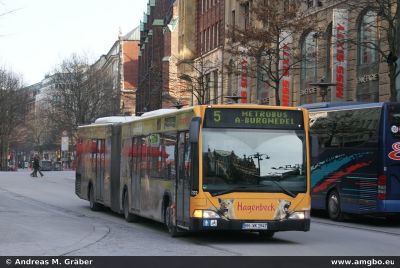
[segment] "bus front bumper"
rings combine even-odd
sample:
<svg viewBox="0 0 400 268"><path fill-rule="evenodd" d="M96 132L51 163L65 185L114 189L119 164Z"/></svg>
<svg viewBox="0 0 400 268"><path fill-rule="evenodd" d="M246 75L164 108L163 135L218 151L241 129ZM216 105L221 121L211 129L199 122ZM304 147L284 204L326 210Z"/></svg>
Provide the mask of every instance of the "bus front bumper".
<svg viewBox="0 0 400 268"><path fill-rule="evenodd" d="M202 231L221 230L244 231L275 231L273 232L282 231L303 231L305 232L310 230L310 219L298 220L267 221L241 220L235 220L213 219L191 218L191 226L193 231Z"/></svg>

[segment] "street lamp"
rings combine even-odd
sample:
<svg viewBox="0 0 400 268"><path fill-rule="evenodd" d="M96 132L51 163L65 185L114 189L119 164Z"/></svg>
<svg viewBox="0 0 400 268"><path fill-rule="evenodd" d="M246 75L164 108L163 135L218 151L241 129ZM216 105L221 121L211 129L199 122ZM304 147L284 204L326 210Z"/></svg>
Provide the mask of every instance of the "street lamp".
<svg viewBox="0 0 400 268"><path fill-rule="evenodd" d="M319 81L321 82L309 83L309 85L314 86L318 86L320 90L320 94L322 98L322 102L324 102L326 101L326 97L328 92L328 87L332 86L336 86L336 83L328 82L324 82L325 79L323 78Z"/></svg>

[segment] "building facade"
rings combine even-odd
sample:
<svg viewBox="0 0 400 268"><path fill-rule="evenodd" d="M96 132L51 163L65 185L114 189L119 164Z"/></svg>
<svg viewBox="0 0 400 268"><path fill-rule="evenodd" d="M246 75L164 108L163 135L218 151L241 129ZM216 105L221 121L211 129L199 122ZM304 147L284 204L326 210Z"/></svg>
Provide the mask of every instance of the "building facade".
<svg viewBox="0 0 400 268"><path fill-rule="evenodd" d="M309 18L313 23L299 32L293 34L289 45L292 52L301 55L301 59L298 64L288 69L287 94L287 101L285 105L293 106L324 101L358 101L367 102L390 101L390 84L388 63L379 51L380 50L387 55L390 53L387 42L385 25L371 6L358 4L354 2L330 0L311 1L303 2L301 7L303 14ZM275 92L265 83L260 82L257 76L262 74L255 73L251 74L250 67L246 71L243 63L252 64L255 60L250 58L246 60L235 58L236 74L228 76L228 85L224 93L229 96L232 91L247 91L246 102L275 104ZM248 27L248 14L252 15L252 8L257 1L245 1L233 0L226 2L226 18L227 24ZM335 84L334 86L324 87L309 85L322 82ZM286 88L280 87L281 101L285 98L282 91ZM239 22L237 16L238 12L242 15ZM240 70L242 64L244 71Z"/></svg>
<svg viewBox="0 0 400 268"><path fill-rule="evenodd" d="M299 14L310 22L301 29L294 32L283 31L282 39L289 40L281 46L278 66L281 78L279 91L272 88L267 73L254 67L261 60L246 55L245 49L240 54L232 54L231 48L235 41L235 36L232 30L236 27L244 30L262 26L255 17L254 12L258 4L269 4L266 0L203 0L187 1L183 0L169 1L150 0L141 28L140 74L137 110L146 111L166 107L165 100L172 96L170 91L172 87L178 91L171 100L180 100L184 90L192 96L185 103L196 104L229 103L229 96L239 96L241 102L276 105L276 94L279 94L280 105L295 106L324 101L354 101L373 102L390 100L390 91L389 66L384 56L377 51L389 54L384 24L372 7L355 1L329 0L287 0L281 2L283 15L289 9L292 2L297 2ZM316 85L324 83L323 87Z"/></svg>
<svg viewBox="0 0 400 268"><path fill-rule="evenodd" d="M101 56L92 67L105 73L104 81L113 93L115 101L116 111L119 111L119 114L135 114L136 104L136 95L138 80L138 73L139 64L138 66L140 30L139 26L125 35L120 34L118 40L113 45L107 54Z"/></svg>
<svg viewBox="0 0 400 268"><path fill-rule="evenodd" d="M137 114L161 108L169 108L178 105L186 105L190 104L190 95L184 82L180 77L178 67L181 60L180 49L180 35L183 25L180 20L180 13L184 14L185 6L186 2L172 0L166 1L154 0L150 0L147 6L147 10L141 23L140 55L139 60L139 88L137 94L137 102L136 106Z"/></svg>

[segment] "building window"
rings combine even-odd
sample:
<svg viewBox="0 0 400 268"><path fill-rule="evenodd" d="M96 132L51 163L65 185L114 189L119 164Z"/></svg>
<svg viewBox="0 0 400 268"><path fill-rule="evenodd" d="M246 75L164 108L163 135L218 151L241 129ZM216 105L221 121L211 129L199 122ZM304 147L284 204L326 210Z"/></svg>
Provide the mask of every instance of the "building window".
<svg viewBox="0 0 400 268"><path fill-rule="evenodd" d="M245 2L247 3L243 3L242 6L244 18L244 29L247 30L249 28L250 24L250 6L249 2Z"/></svg>
<svg viewBox="0 0 400 268"><path fill-rule="evenodd" d="M370 102L379 102L379 56L378 51L379 47L378 36L378 17L376 12L368 11L363 15L359 21L358 36L358 48L357 71L357 92L356 97L357 101Z"/></svg>
<svg viewBox="0 0 400 268"><path fill-rule="evenodd" d="M328 27L325 33L325 47L326 51L325 70L325 82L331 82L332 80L332 71L334 67L333 66L333 59L332 61L333 54L332 33L332 22ZM331 100L331 95L332 89L333 88L329 87L325 99L325 101L330 102Z"/></svg>
<svg viewBox="0 0 400 268"><path fill-rule="evenodd" d="M210 87L211 77L211 73L209 73L205 75L205 92L203 93L205 97L204 100L205 102L202 104L209 104L210 102L210 98L211 100L210 95L211 91Z"/></svg>
<svg viewBox="0 0 400 268"><path fill-rule="evenodd" d="M214 90L212 98L213 98L213 102L214 104L218 104L218 98L219 100L218 92L218 88L219 82L218 84L219 80L218 82L219 77L218 74L218 70L217 70L213 72L215 74L213 75L214 81Z"/></svg>
<svg viewBox="0 0 400 268"><path fill-rule="evenodd" d="M232 92L234 87L233 83L234 75L234 61L232 59L229 61L228 76L228 84L227 93L226 91L227 96L231 96L233 95Z"/></svg>
<svg viewBox="0 0 400 268"><path fill-rule="evenodd" d="M377 14L369 10L363 17L360 24L359 33L359 55L358 59L360 65L365 64L372 64L378 61L378 55L376 47L378 46L377 20Z"/></svg>
<svg viewBox="0 0 400 268"><path fill-rule="evenodd" d="M232 25L232 41L235 42L235 35L236 19L236 14L235 10L232 10L232 23L231 21Z"/></svg>
<svg viewBox="0 0 400 268"><path fill-rule="evenodd" d="M318 50L317 43L316 32L309 32L303 40L301 47L302 60L301 63L301 81L300 100L301 104L312 103L316 102L317 93L318 89L309 85L309 83L317 82L317 62Z"/></svg>

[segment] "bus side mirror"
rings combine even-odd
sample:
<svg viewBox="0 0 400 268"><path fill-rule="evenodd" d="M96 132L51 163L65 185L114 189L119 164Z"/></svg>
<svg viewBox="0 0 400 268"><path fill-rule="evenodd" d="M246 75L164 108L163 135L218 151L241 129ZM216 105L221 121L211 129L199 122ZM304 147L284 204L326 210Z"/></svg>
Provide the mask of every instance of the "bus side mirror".
<svg viewBox="0 0 400 268"><path fill-rule="evenodd" d="M191 122L190 124L189 135L189 139L190 143L198 143L199 141L199 135L201 122L201 118L199 117L193 117Z"/></svg>
<svg viewBox="0 0 400 268"><path fill-rule="evenodd" d="M317 136L313 135L310 135L311 139L311 157L314 158L318 157L318 140Z"/></svg>

